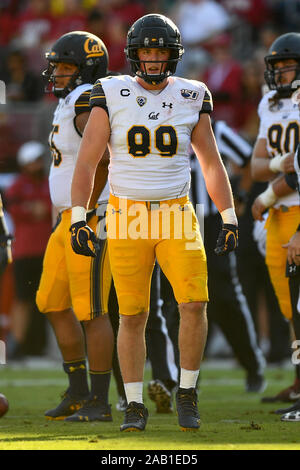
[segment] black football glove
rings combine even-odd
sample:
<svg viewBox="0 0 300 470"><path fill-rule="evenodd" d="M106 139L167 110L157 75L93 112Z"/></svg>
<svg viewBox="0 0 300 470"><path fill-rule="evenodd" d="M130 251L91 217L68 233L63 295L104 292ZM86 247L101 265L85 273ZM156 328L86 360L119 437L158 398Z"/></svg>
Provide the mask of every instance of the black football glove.
<svg viewBox="0 0 300 470"><path fill-rule="evenodd" d="M219 233L215 250L214 250L217 255L223 255L228 253L236 249L238 245L238 228L236 225L230 224L223 224L222 228Z"/></svg>
<svg viewBox="0 0 300 470"><path fill-rule="evenodd" d="M73 249L75 253L86 256L96 257L95 253L89 246L88 242L91 241L95 251L99 249L99 242L95 234L91 228L87 225L85 221L81 221L75 223L71 225L70 229L71 235L71 244Z"/></svg>

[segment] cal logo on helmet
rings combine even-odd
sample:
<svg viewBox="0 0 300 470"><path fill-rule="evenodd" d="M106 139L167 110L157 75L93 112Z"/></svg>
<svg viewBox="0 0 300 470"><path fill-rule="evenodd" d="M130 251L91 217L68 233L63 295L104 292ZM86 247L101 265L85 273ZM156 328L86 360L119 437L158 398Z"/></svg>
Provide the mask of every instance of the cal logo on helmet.
<svg viewBox="0 0 300 470"><path fill-rule="evenodd" d="M99 57L104 55L104 51L102 49L101 44L96 41L95 39L91 38L87 38L84 44L84 49L87 55L87 58L94 57Z"/></svg>

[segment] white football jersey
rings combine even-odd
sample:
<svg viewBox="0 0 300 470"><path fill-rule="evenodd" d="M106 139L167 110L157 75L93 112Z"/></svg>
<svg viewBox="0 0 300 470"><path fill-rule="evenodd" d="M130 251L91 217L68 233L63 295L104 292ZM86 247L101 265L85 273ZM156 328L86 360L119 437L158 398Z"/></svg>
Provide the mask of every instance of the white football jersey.
<svg viewBox="0 0 300 470"><path fill-rule="evenodd" d="M89 97L92 84L84 84L79 86L70 93L65 98L61 98L55 111L52 123L52 129L49 138L49 143L53 158L49 175L49 184L51 199L53 204L60 212L72 207L71 198L71 185L81 139L80 135L77 131L74 124L74 120L76 116L76 106L83 107L88 110ZM109 195L109 187L107 183L100 197L101 200L107 200ZM86 96L88 103L84 103L82 99L78 100L80 96Z"/></svg>
<svg viewBox="0 0 300 470"><path fill-rule="evenodd" d="M267 149L271 159L276 155L295 151L300 139L300 112L297 104L294 104L290 98L281 99L272 108L269 100L273 97L276 91L270 91L263 96L258 108L258 112L260 119L260 125L258 138L266 139ZM282 205L291 206L299 204L299 198L296 191L291 194L278 199L274 207L278 208Z"/></svg>
<svg viewBox="0 0 300 470"><path fill-rule="evenodd" d="M162 90L154 93L143 88L133 77L125 75L98 80L91 93L90 106L100 106L107 110L111 127L111 134L109 143L110 157L109 176L110 192L116 196L136 200L164 200L178 198L188 194L190 183L189 149L191 142L191 134L199 119L199 112L210 112L212 108L211 96L205 85L201 82L174 77L169 78L169 84Z"/></svg>

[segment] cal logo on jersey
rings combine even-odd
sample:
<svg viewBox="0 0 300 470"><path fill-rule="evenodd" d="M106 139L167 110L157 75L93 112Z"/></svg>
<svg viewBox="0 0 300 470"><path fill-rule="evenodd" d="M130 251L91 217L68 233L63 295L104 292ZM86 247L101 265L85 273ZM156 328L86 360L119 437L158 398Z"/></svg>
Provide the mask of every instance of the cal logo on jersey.
<svg viewBox="0 0 300 470"><path fill-rule="evenodd" d="M141 107L145 105L147 101L147 98L146 97L138 96L136 99L137 102Z"/></svg>
<svg viewBox="0 0 300 470"><path fill-rule="evenodd" d="M193 90L181 89L181 94L184 98L189 99L196 100L198 98L199 94L199 92Z"/></svg>

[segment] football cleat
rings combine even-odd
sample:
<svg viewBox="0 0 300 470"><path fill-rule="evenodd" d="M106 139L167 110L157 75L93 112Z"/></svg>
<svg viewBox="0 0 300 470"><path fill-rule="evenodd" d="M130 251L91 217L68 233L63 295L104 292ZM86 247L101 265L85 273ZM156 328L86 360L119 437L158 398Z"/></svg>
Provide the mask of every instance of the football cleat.
<svg viewBox="0 0 300 470"><path fill-rule="evenodd" d="M300 380L296 379L293 385L281 391L276 395L272 397L264 397L260 400L264 403L285 402L294 402L300 399Z"/></svg>
<svg viewBox="0 0 300 470"><path fill-rule="evenodd" d="M300 412L299 410L297 411L293 411L285 414L281 417L281 421L288 422L300 422Z"/></svg>
<svg viewBox="0 0 300 470"><path fill-rule="evenodd" d="M124 422L120 427L120 431L126 431L124 432L135 431L143 431L146 425L148 417L148 411L143 404L135 402L130 402L125 411L125 415Z"/></svg>
<svg viewBox="0 0 300 470"><path fill-rule="evenodd" d="M183 431L194 431L200 428L201 422L199 413L197 405L197 392L195 388L183 389L179 388L176 394L176 402L178 417L178 421L180 426Z"/></svg>
<svg viewBox="0 0 300 470"><path fill-rule="evenodd" d="M274 412L275 414L279 414L282 415L287 413L296 411L300 411L300 400L293 405L287 408L283 408L279 409Z"/></svg>
<svg viewBox="0 0 300 470"><path fill-rule="evenodd" d="M171 393L160 380L154 380L148 383L148 395L151 400L155 402L156 406L156 413L172 413L173 411L172 401L172 397Z"/></svg>
<svg viewBox="0 0 300 470"><path fill-rule="evenodd" d="M101 400L99 400L97 396L88 399L84 405L80 409L70 416L63 421L74 422L86 422L99 421L110 422L112 421L111 406L105 403Z"/></svg>
<svg viewBox="0 0 300 470"><path fill-rule="evenodd" d="M256 374L248 374L246 380L246 392L251 393L263 393L267 387L267 383L263 375L255 373Z"/></svg>
<svg viewBox="0 0 300 470"><path fill-rule="evenodd" d="M87 398L76 398L69 395L67 390L62 396L62 400L60 404L56 408L46 411L45 414L46 419L51 420L63 420L67 417L74 414L78 410L87 402Z"/></svg>

